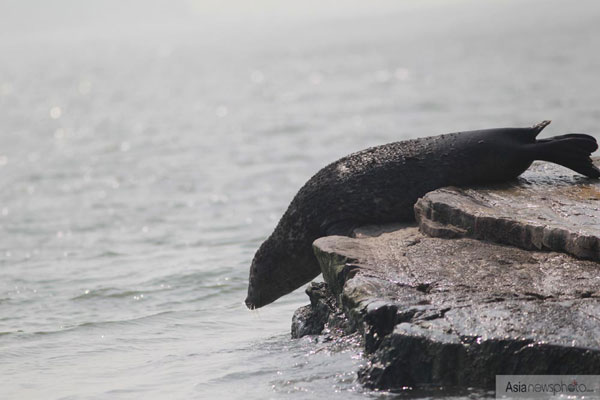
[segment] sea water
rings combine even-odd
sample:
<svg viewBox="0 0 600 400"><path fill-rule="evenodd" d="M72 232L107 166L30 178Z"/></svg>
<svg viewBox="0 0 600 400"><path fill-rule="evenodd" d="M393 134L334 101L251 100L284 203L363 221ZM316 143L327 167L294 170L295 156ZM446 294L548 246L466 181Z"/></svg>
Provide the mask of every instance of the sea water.
<svg viewBox="0 0 600 400"><path fill-rule="evenodd" d="M289 338L293 310L309 302L302 288L255 312L244 307L250 261L257 247L269 235L298 188L323 166L352 151L397 140L469 129L531 125L545 119L555 120L543 135L577 132L600 133L600 6L594 1L450 1L359 3L311 3L291 9L265 0L254 9L232 1L231 9L204 1L137 2L125 9L116 2L8 2L0 6L0 157L0 396L5 399L375 398L392 396L364 389L356 380L356 372L368 361L354 341L331 343L321 337Z"/></svg>

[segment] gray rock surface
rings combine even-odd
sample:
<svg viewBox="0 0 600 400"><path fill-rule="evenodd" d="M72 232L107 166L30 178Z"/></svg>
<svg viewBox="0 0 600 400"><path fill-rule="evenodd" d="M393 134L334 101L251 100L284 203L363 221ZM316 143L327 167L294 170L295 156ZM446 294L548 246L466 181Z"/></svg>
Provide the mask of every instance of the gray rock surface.
<svg viewBox="0 0 600 400"><path fill-rule="evenodd" d="M553 164L537 162L514 183L478 188L446 188L430 192L418 201L415 207L416 218L422 231L430 236L443 237L469 237L517 246L526 249L559 251L568 253L580 258L600 260L600 182L576 175L564 168Z"/></svg>
<svg viewBox="0 0 600 400"><path fill-rule="evenodd" d="M336 306L347 316L349 326L361 332L369 362L358 374L365 386L382 389L431 386L493 388L496 374L600 374L600 273L597 242L600 232L599 183L575 177L561 168L539 163L516 183L476 189L442 189L428 194L416 207L421 230L416 226L369 227L356 232L356 238L333 236L318 239L313 246L329 289L335 297Z"/></svg>
<svg viewBox="0 0 600 400"><path fill-rule="evenodd" d="M315 250L327 281L347 315L363 334L366 349L371 355L370 364L359 373L361 381L369 387L393 389L409 386L430 385L492 388L497 374L595 374L600 372L600 277L597 262L578 260L568 255L554 252L527 251L522 249L469 239L449 240L424 236L415 226L369 238L326 237L315 242Z"/></svg>

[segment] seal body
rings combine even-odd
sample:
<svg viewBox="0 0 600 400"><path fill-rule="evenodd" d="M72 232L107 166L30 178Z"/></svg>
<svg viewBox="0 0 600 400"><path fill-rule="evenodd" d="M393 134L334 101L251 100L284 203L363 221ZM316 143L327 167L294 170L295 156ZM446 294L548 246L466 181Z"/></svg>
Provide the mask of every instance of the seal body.
<svg viewBox="0 0 600 400"><path fill-rule="evenodd" d="M377 224L415 220L413 206L419 198L428 192L444 186L459 186L504 181L515 178L523 172L537 159L555 162L591 177L599 177L600 173L592 164L589 155L598 148L595 139L589 135L571 134L543 140L536 140L536 136L550 121L545 121L533 127L493 129L455 133L392 143L367 149L347 156L325 167L316 174L300 189L271 235L259 248L252 262L246 305L251 309L261 307L294 290L317 276L321 271L312 249L312 242L320 237L333 234L350 235L354 227L366 224Z"/></svg>

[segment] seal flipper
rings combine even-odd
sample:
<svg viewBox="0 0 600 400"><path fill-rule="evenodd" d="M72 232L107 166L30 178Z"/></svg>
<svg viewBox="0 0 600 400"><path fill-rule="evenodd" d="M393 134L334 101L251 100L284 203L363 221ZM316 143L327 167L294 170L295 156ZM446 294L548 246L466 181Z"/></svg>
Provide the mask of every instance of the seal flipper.
<svg viewBox="0 0 600 400"><path fill-rule="evenodd" d="M600 178L600 171L593 163L590 157L591 153L598 149L598 145L595 138L589 135L583 134L567 134L546 139L538 140L532 145L533 155L533 159L547 161L561 165L591 178Z"/></svg>
<svg viewBox="0 0 600 400"><path fill-rule="evenodd" d="M360 224L357 220L347 219L343 219L339 220L331 221L326 219L321 225L321 229L325 234L327 236L331 236L335 235L353 237L354 235L354 230L364 224Z"/></svg>

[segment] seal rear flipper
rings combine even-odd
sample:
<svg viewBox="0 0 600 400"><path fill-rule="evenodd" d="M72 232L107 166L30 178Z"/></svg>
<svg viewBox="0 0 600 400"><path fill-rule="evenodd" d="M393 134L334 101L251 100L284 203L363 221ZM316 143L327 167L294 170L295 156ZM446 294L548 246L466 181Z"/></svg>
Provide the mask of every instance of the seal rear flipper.
<svg viewBox="0 0 600 400"><path fill-rule="evenodd" d="M574 150L579 150L590 154L597 150L598 146L595 138L589 135L585 134L575 133L567 134L544 139L540 139L535 142L538 143L543 143L554 142L559 141L566 146Z"/></svg>
<svg viewBox="0 0 600 400"><path fill-rule="evenodd" d="M591 153L598 149L598 145L596 141L592 136L584 134L569 134L536 141L532 146L534 159L552 162L561 165L591 178L600 178L600 171L593 163L590 157Z"/></svg>

